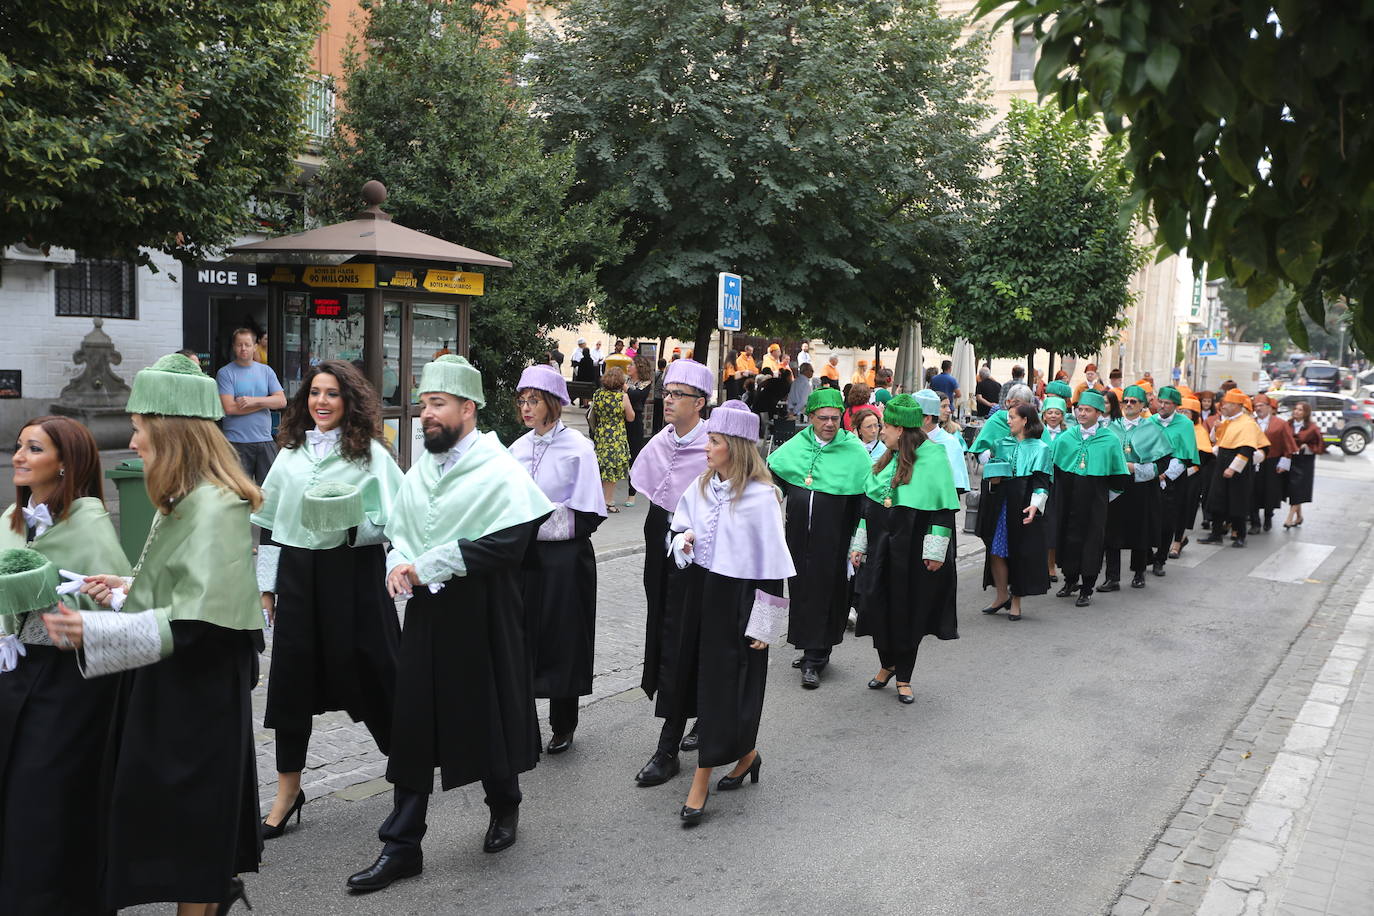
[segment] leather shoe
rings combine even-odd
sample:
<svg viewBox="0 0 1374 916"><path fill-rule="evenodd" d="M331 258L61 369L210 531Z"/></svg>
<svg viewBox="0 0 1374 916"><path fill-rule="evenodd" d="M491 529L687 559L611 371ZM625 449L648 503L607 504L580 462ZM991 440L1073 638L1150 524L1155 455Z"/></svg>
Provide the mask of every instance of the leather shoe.
<svg viewBox="0 0 1374 916"><path fill-rule="evenodd" d="M492 814L489 826L484 839L483 851L487 853L494 853L502 851L510 847L516 842L518 830L519 810L517 808L502 814Z"/></svg>
<svg viewBox="0 0 1374 916"><path fill-rule="evenodd" d="M1164 562L1158 562L1153 565L1152 570L1153 574L1159 577L1164 577L1166 574Z"/></svg>
<svg viewBox="0 0 1374 916"><path fill-rule="evenodd" d="M574 734L571 732L563 735L553 735L546 749L549 754L554 755L563 753L569 750L573 746L574 738Z"/></svg>
<svg viewBox="0 0 1374 916"><path fill-rule="evenodd" d="M1213 533L1211 536L1201 539L1199 543L1204 544L1221 544L1224 540L1224 535L1218 531Z"/></svg>
<svg viewBox="0 0 1374 916"><path fill-rule="evenodd" d="M636 775L635 780L640 787L650 787L660 785L677 775L680 771L680 763L677 755L670 755L659 752L655 752L648 763Z"/></svg>
<svg viewBox="0 0 1374 916"><path fill-rule="evenodd" d="M1253 535L1256 534L1260 534L1262 529L1259 523L1253 522L1249 524L1248 533Z"/></svg>
<svg viewBox="0 0 1374 916"><path fill-rule="evenodd" d="M347 880L349 890L356 893L366 893L384 889L397 880L418 875L423 871L423 854L417 850L414 854L398 853L392 854L382 853L371 866L350 876Z"/></svg>
<svg viewBox="0 0 1374 916"><path fill-rule="evenodd" d="M1075 603L1075 607L1088 607L1091 603L1090 593L1085 592L1080 594Z"/></svg>
<svg viewBox="0 0 1374 916"><path fill-rule="evenodd" d="M1073 583L1066 583L1055 593L1056 597L1062 598L1071 596L1078 590L1078 586Z"/></svg>
<svg viewBox="0 0 1374 916"><path fill-rule="evenodd" d="M1246 543L1245 539L1234 539L1231 545L1234 548L1246 548Z"/></svg>
<svg viewBox="0 0 1374 916"><path fill-rule="evenodd" d="M694 722L693 727L680 743L680 750L685 751L696 751L698 747L698 736L697 727L698 723Z"/></svg>
<svg viewBox="0 0 1374 916"><path fill-rule="evenodd" d="M1111 592L1115 592L1120 590L1120 584L1118 580L1108 580L1101 586L1097 588L1097 591L1106 593Z"/></svg>
<svg viewBox="0 0 1374 916"><path fill-rule="evenodd" d="M817 689L820 685L820 680L819 671L813 667L803 667L801 677L801 683L804 689Z"/></svg>
<svg viewBox="0 0 1374 916"><path fill-rule="evenodd" d="M1145 587L1144 571L1138 571L1134 573L1131 583L1131 588L1142 589Z"/></svg>

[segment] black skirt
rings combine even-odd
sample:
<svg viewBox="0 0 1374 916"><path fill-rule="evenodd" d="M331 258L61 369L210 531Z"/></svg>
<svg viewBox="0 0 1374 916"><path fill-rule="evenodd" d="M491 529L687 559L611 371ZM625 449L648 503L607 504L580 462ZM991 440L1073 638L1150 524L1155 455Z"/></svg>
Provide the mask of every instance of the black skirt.
<svg viewBox="0 0 1374 916"><path fill-rule="evenodd" d="M953 529L953 510L926 512L903 507L885 508L866 498L864 504L868 543L867 553L856 580L858 619L855 630L856 636L871 635L879 652L915 652L924 636L932 635L942 640L958 639L956 596L957 587L955 539L951 536L944 562L938 571L929 571L922 558L924 534L932 524Z"/></svg>
<svg viewBox="0 0 1374 916"><path fill-rule="evenodd" d="M112 735L105 855L106 904L117 909L152 902L219 902L227 897L234 874L256 870L262 849L250 694L254 684L255 631L231 630L201 621L173 621L174 653L154 664L120 675L117 725Z"/></svg>
<svg viewBox="0 0 1374 916"><path fill-rule="evenodd" d="M589 695L592 691L596 610L597 569L594 548L589 536L563 541L538 541L534 550L538 566L523 577L522 585L526 628L526 640L530 650L534 682L534 697L567 698Z"/></svg>
<svg viewBox="0 0 1374 916"><path fill-rule="evenodd" d="M345 710L354 721L364 721L381 751L389 751L400 629L394 603L385 588L385 555L382 546L352 547L344 545L324 551L282 546L278 571L273 649L267 687L265 727L300 731L308 729L313 715L336 710Z"/></svg>
<svg viewBox="0 0 1374 916"><path fill-rule="evenodd" d="M698 766L713 767L735 762L755 748L766 688L768 649L751 649L745 634L757 590L781 596L782 580L742 580L711 573L692 563L677 578L670 600L674 619L680 622L681 634L672 668L676 681L667 695L682 698L673 714L686 717L698 716Z"/></svg>
<svg viewBox="0 0 1374 916"><path fill-rule="evenodd" d="M1008 579L1010 594L1020 597L1042 595L1049 590L1046 540L1047 522L1044 514L1037 512L1035 519L1029 524L1024 523L1024 515L1036 488L1050 489L1048 475L1038 473L1030 476L1005 477L994 487L984 477L978 503L977 534L985 543L984 589L994 585L991 567L991 550L999 517L1005 509L1006 517Z"/></svg>
<svg viewBox="0 0 1374 916"><path fill-rule="evenodd" d="M803 487L786 486L786 541L797 572L789 581L788 592L790 597L788 643L800 649L821 649L836 646L842 641L852 601L852 585L847 573L849 543L858 521L862 496L840 496L809 491Z"/></svg>
<svg viewBox="0 0 1374 916"><path fill-rule="evenodd" d="M1291 467L1287 474L1287 497L1290 505L1306 504L1312 502L1315 473L1315 462L1316 456L1312 454L1299 454L1292 457Z"/></svg>
<svg viewBox="0 0 1374 916"><path fill-rule="evenodd" d="M0 914L96 913L101 911L100 832L92 829L92 817L102 806L100 788L119 681L115 676L86 680L80 675L74 654L48 646L29 645L16 670L0 675Z"/></svg>

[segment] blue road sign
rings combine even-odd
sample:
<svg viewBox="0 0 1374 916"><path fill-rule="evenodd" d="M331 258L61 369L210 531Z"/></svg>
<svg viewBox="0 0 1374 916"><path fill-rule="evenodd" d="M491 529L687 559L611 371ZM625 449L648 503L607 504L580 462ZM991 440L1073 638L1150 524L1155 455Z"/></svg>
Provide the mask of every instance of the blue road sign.
<svg viewBox="0 0 1374 916"><path fill-rule="evenodd" d="M721 272L718 276L718 329L728 331L739 331L742 327L742 277L731 273Z"/></svg>
<svg viewBox="0 0 1374 916"><path fill-rule="evenodd" d="M1198 349L1197 354L1200 357L1215 357L1219 355L1219 346L1217 338L1199 338L1197 342Z"/></svg>

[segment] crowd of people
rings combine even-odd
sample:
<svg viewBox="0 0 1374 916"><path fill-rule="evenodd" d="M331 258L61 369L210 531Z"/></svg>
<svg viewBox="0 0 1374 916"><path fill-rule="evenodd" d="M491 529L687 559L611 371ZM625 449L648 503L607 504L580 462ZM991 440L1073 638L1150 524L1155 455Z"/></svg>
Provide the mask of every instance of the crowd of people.
<svg viewBox="0 0 1374 916"><path fill-rule="evenodd" d="M763 760L758 743L771 645L791 644L802 689L815 690L848 626L873 642L876 670L866 686L911 705L917 651L925 638L958 639L955 515L981 464L977 525L996 612L1021 620L1023 599L1057 590L1081 605L1120 587L1122 550L1137 588L1186 548L1200 507L1210 543L1268 530L1283 499L1300 525L1322 439L1306 414L1281 421L1266 398L1135 384L1114 392L1094 378L1077 391L1056 379L1039 400L1030 385L1009 384L968 447L949 410L961 393L946 370L915 394L892 394L884 367L786 394L799 430L765 455L760 411L739 397L707 409L717 382L710 368L684 355L654 373L646 358L618 345L591 400L590 437L564 423L569 381L550 363L525 369L512 405L528 431L508 447L476 425L486 401L482 376L464 357L446 354L425 365L418 385L424 450L403 473L384 441L379 396L353 364L329 359L312 367L289 401L264 377L253 394L211 379L180 353L138 372L128 404L155 518L138 562L129 567L103 505L98 451L90 432L69 417L37 417L21 429L14 460L16 496L0 525L0 912L97 912L156 901L177 901L179 914L223 913L248 894L241 875L257 870L264 844L301 823L312 716L336 709L363 723L385 755L393 795L374 862L345 879L350 892L367 893L423 872L428 805L437 769L443 791L480 781L490 813L482 849L497 854L518 841L522 772L574 748L580 698L592 693L597 587L592 535L616 507L606 474L629 477L631 499L643 495L645 641L642 686L663 726L636 783L663 786L680 773L682 752L698 755L676 815L685 828L705 821L710 794L759 782ZM265 817L258 809L251 700L267 624L274 636L264 724L274 731L278 788ZM232 447L218 423L280 396L285 408L260 488L254 478L265 453L253 432ZM534 700L549 699L549 740L543 739ZM660 387L661 428L647 403ZM754 376L749 352L732 368Z"/></svg>

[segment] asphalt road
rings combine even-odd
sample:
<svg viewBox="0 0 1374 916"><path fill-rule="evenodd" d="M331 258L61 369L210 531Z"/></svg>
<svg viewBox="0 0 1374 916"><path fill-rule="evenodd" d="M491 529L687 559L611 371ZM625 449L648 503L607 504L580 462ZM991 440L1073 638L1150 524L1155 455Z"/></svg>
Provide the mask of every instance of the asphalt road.
<svg viewBox="0 0 1374 916"><path fill-rule="evenodd" d="M389 809L389 793L351 802L328 797L306 806L304 826L269 844L262 872L247 879L255 913L746 913L1095 914L1109 909L1118 891L1347 564L1371 562L1365 542L1374 514L1367 497L1374 462L1337 456L1320 461L1315 501L1302 528L1251 537L1248 550L1191 547L1163 580L1148 575L1148 588L1098 596L1086 610L1050 596L1027 601L1022 623L982 615L981 568L962 574L960 641L925 641L914 677L917 704L902 707L892 691L864 688L878 663L867 638L838 646L820 691L801 691L788 649L773 650L760 746L764 759L761 783L710 797L704 824L684 831L675 816L689 786L689 769L667 786L640 790L631 779L653 748L657 727L649 702L633 690L585 708L574 749L526 774L519 843L494 857L480 851L487 815L477 786L433 796L424 873L377 895L349 897L343 879L377 855L376 828ZM1303 552L1315 565L1296 583L1271 580L1296 542L1333 548ZM624 589L639 589L637 572Z"/></svg>

